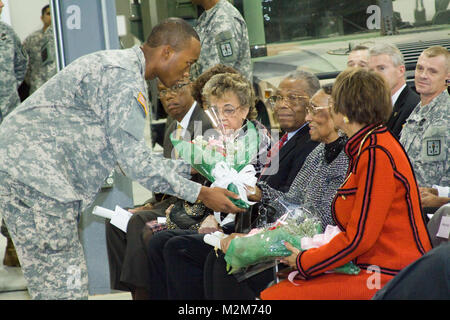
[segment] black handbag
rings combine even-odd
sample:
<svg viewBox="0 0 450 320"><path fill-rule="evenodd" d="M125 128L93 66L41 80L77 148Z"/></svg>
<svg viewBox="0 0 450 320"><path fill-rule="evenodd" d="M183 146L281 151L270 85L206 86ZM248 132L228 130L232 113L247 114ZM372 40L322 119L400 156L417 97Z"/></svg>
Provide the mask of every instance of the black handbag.
<svg viewBox="0 0 450 320"><path fill-rule="evenodd" d="M174 205L170 212L166 216L166 222L169 229L190 229L197 230L200 226L201 223L206 216L209 215L209 210L204 204L200 202L192 204L186 201L179 199Z"/></svg>

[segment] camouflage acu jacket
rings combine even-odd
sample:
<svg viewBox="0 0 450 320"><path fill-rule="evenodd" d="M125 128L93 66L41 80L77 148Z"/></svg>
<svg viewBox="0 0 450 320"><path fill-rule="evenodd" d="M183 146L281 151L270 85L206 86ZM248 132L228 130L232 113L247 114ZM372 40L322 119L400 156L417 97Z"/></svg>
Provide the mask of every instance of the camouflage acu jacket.
<svg viewBox="0 0 450 320"><path fill-rule="evenodd" d="M20 99L17 90L24 79L26 71L28 58L22 47L20 40L12 28L8 25L0 21L0 110L3 118L7 115L20 103Z"/></svg>
<svg viewBox="0 0 450 320"><path fill-rule="evenodd" d="M445 186L450 186L450 165L448 157L448 151L450 147L449 125L450 123L450 97L446 89L442 93L425 106L418 105L411 114L403 127L400 141L404 147L412 163L416 178L419 186L424 187L430 187L434 184Z"/></svg>
<svg viewBox="0 0 450 320"><path fill-rule="evenodd" d="M55 47L52 26L43 31L43 29L34 32L26 38L23 44L24 49L27 53L29 58L29 62L25 79L26 83L30 86L30 95L35 91L53 76L56 72Z"/></svg>
<svg viewBox="0 0 450 320"><path fill-rule="evenodd" d="M231 66L239 71L250 81L252 80L252 68L247 26L240 12L231 4L226 0L221 0L212 8L202 13L195 28L201 40L201 49L200 56L196 64L193 65L191 72L194 79L211 67L220 63Z"/></svg>
<svg viewBox="0 0 450 320"><path fill-rule="evenodd" d="M47 196L62 202L80 201L83 210L92 203L105 179L117 163L125 174L150 190L177 196L191 202L196 202L201 186L187 179L190 175L190 166L184 162L167 159L153 153L147 148L143 138L144 134L145 117L148 110L147 86L144 78L145 60L142 50L137 46L130 49L102 51L81 57L59 72L10 114L0 127L0 171L6 172L14 179L41 192Z"/></svg>

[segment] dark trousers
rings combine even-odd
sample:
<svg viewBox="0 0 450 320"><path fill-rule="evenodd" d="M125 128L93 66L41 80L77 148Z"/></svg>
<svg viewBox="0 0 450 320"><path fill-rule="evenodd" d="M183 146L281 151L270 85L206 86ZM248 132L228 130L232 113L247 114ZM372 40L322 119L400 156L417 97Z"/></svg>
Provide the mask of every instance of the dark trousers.
<svg viewBox="0 0 450 320"><path fill-rule="evenodd" d="M141 233L146 222L157 219L158 215L148 211L134 214L130 220L127 227L127 233L110 224L109 220L106 221L106 237L110 274L110 281L112 289L127 291L134 291L136 287L145 288L148 283L147 271L148 269L146 253L141 238Z"/></svg>
<svg viewBox="0 0 450 320"><path fill-rule="evenodd" d="M147 245L147 252L149 264L149 276L150 282L149 286L150 294L150 299L155 300L163 299L178 300L197 300L204 299L203 272L203 268L206 257L214 249L203 241L204 234L198 234L197 231L187 230L166 230L157 233L151 238Z"/></svg>
<svg viewBox="0 0 450 320"><path fill-rule="evenodd" d="M110 273L110 278L111 288L126 291L133 291L137 288L146 288L149 282L148 275L148 265L146 249L142 240L142 232L146 222L154 220L161 216L165 216L165 211L169 205L175 202L177 198L171 197L154 205L153 209L136 213L130 218L127 228L127 234L111 224L109 220L106 221L106 239Z"/></svg>
<svg viewBox="0 0 450 320"><path fill-rule="evenodd" d="M108 219L105 226L107 249L109 263L111 288L118 290L129 291L133 291L137 288L146 288L149 282L148 275L148 267L147 252L144 244L142 240L142 232L144 227L147 222L154 220L165 215L165 210L178 199L174 197L170 197L155 204L151 210L139 212L134 214L129 221L127 228L127 234L111 224Z"/></svg>
<svg viewBox="0 0 450 320"><path fill-rule="evenodd" d="M216 256L215 252L211 252L207 257L204 268L204 278L205 298L209 300L255 300L255 298L259 297L260 292L266 288L270 282L274 280L274 272L272 267L255 275L245 280L238 282L234 275L230 275L226 270L226 263L223 252L219 252L218 257Z"/></svg>

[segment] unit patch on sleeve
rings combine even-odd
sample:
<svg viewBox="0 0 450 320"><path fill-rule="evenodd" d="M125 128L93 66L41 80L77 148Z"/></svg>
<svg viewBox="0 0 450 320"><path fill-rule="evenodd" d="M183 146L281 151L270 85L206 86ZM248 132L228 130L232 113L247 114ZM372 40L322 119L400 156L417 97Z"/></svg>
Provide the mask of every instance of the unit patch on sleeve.
<svg viewBox="0 0 450 320"><path fill-rule="evenodd" d="M439 140L428 140L427 142L426 140L427 146L427 156L439 156L441 153L441 141Z"/></svg>
<svg viewBox="0 0 450 320"><path fill-rule="evenodd" d="M220 49L221 53L224 58L229 57L233 55L233 50L230 42L220 43Z"/></svg>

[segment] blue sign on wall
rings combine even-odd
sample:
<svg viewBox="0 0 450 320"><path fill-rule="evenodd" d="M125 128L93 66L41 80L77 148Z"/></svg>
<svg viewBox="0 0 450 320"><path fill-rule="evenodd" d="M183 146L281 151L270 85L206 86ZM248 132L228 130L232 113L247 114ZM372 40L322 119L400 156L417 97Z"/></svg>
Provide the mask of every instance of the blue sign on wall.
<svg viewBox="0 0 450 320"><path fill-rule="evenodd" d="M115 1L111 0L51 0L54 25L59 71L71 62L79 57L99 50L116 49L120 49L117 27Z"/></svg>
<svg viewBox="0 0 450 320"><path fill-rule="evenodd" d="M117 27L115 0L51 0L52 19L54 27L58 66L59 71L76 59L82 56L96 51L120 48ZM110 293L110 284L108 258L106 249L105 219L92 215L92 208L96 205L112 210L118 205L123 207L133 207L132 191L132 181L117 172L114 175L114 187L102 190L91 207L82 214L79 225L81 239L87 264L89 281L89 295Z"/></svg>

